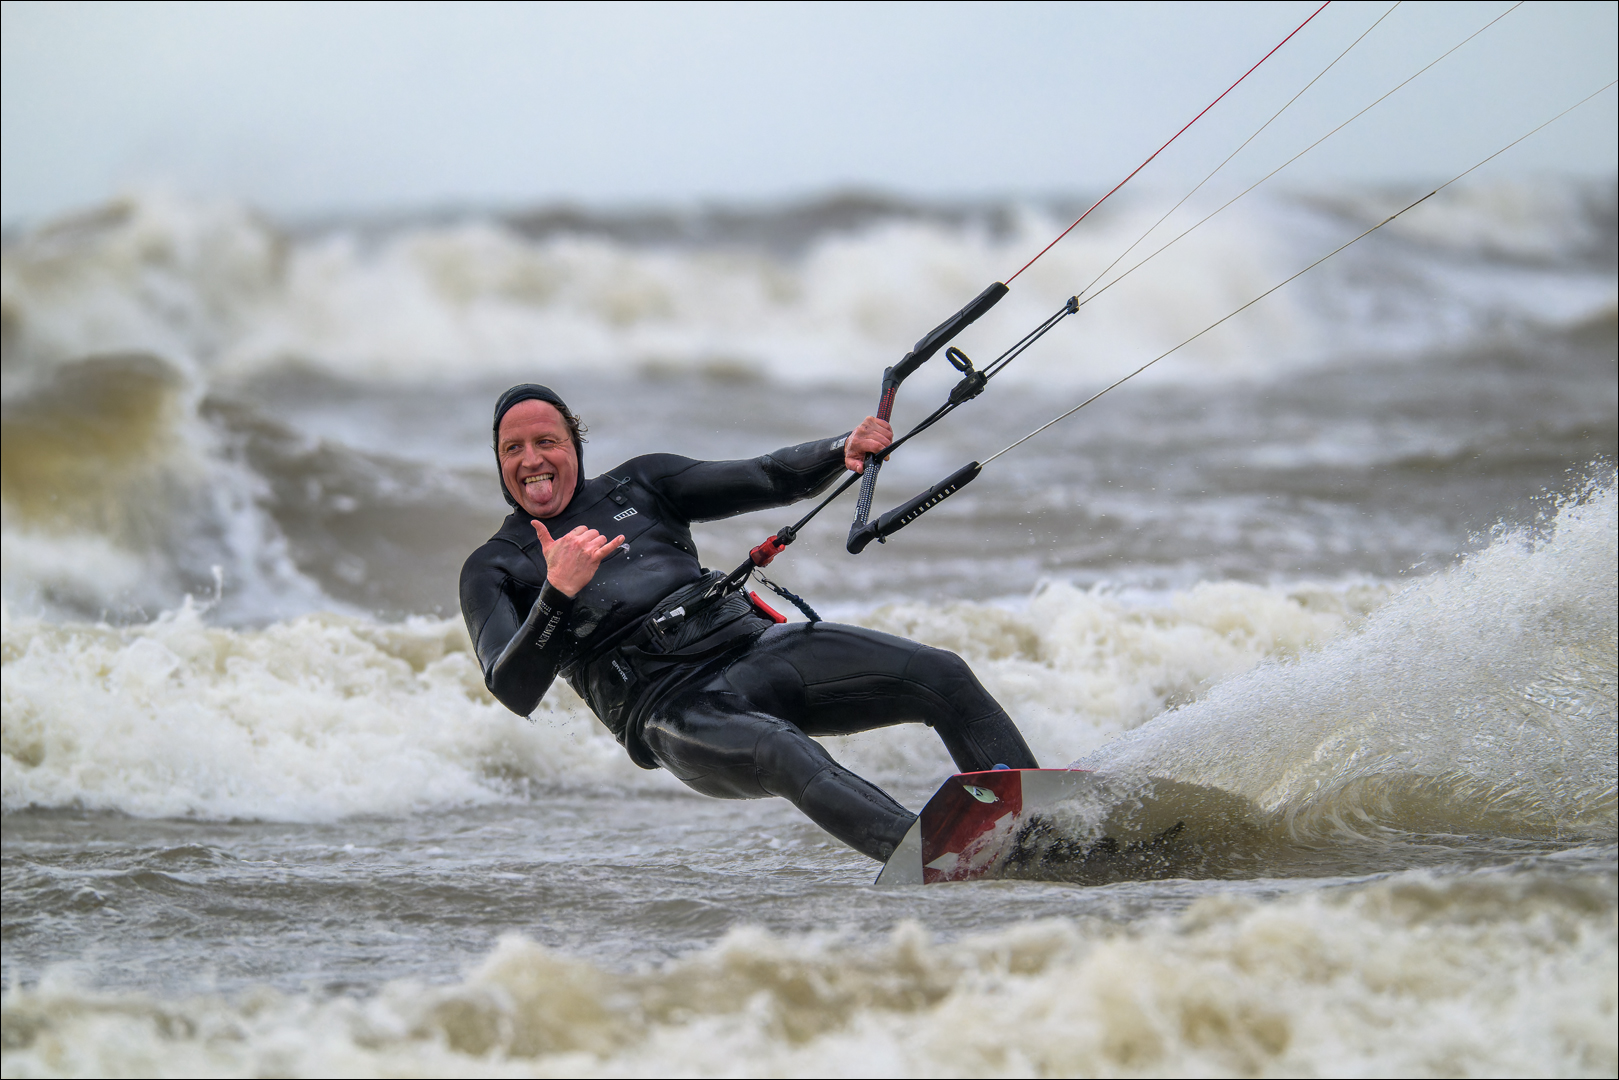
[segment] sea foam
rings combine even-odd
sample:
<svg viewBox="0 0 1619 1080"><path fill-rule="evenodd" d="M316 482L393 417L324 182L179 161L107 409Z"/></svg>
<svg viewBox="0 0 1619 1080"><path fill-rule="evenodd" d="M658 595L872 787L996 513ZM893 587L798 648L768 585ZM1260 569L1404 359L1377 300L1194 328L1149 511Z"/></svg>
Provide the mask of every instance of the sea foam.
<svg viewBox="0 0 1619 1080"><path fill-rule="evenodd" d="M1551 837L1614 834L1616 759L1616 612L1619 608L1616 495L1610 477L1569 500L1540 528L1502 529L1488 547L1412 587L1374 612L1360 630L1292 663L1268 663L1217 686L1206 699L1171 713L1081 760L1088 767L1163 776L1241 794L1269 813L1284 816L1304 832L1357 830L1382 825L1422 831Z"/></svg>
<svg viewBox="0 0 1619 1080"><path fill-rule="evenodd" d="M445 986L392 982L370 999L256 991L231 1000L209 995L176 1000L87 989L66 968L4 996L6 1070L11 1075L465 1075L1098 1076L1523 1075L1606 1076L1618 1068L1613 971L1618 962L1612 866L1545 876L1507 870L1456 877L1413 871L1350 887L1265 900L1226 893L1125 927L1098 920L1044 920L941 944L915 923L900 924L884 943L853 945L832 934L785 938L746 928L687 958L631 972L608 970L513 935L459 982Z"/></svg>
<svg viewBox="0 0 1619 1080"><path fill-rule="evenodd" d="M29 232L6 246L2 284L8 317L8 383L35 367L113 351L143 351L201 366L213 380L295 367L365 382L413 383L572 372L719 371L791 384L864 382L990 282L1005 278L1066 223L1051 210L1032 205L993 207L1002 227L902 214L818 232L791 253L754 243L631 242L584 230L525 235L519 226L488 215L375 229L349 225L291 234L240 206L147 192ZM1612 199L1606 191L1555 183L1530 191L1508 185L1449 191L1396 224L1397 249L1358 248L1193 345L1147 378L1194 382L1259 377L1369 350L1418 354L1512 324L1568 327L1614 308L1612 267L1590 266L1590 239ZM1085 307L1076 324L1018 361L1005 377L1049 387L1093 385L1117 376L1202 330L1359 231L1358 220L1382 207L1383 192L1359 192L1336 198L1251 200L1213 219ZM1057 309L1068 296L1133 266L1197 220L1196 207L1183 208L1100 280L1096 276L1157 221L1161 208L1148 197L1109 208L1044 256L960 344L992 355ZM1422 304L1410 304L1413 278Z"/></svg>
<svg viewBox="0 0 1619 1080"><path fill-rule="evenodd" d="M959 651L1012 713L1048 765L1090 751L1081 764L1113 772L1160 776L1233 793L1310 831L1360 821L1392 828L1545 837L1612 833L1614 778L1614 488L1609 482L1564 505L1538 536L1504 531L1484 550L1386 600L1386 590L1205 584L1152 603L1054 583L1023 604L898 605L871 610L860 622ZM136 814L319 820L350 814L391 814L516 797L523 785L675 785L666 775L635 770L574 694L559 682L530 723L509 714L486 694L460 622L417 618L397 625L357 616L313 615L250 631L210 627L191 603L143 627L63 625L7 614L4 632L4 805L104 809ZM926 785L951 770L933 732L917 725L828 741L837 757L878 782Z"/></svg>
<svg viewBox="0 0 1619 1080"><path fill-rule="evenodd" d="M461 621L415 618L395 625L364 617L320 613L249 630L210 626L201 605L189 603L145 625L122 627L56 623L6 614L4 633L4 806L78 807L143 815L319 820L350 814L393 814L514 797L526 783L587 789L602 785L678 785L665 774L637 770L565 683L558 681L530 722L512 715L487 695ZM1017 716L1038 753L1058 762L1105 736L1141 724L1164 707L1265 658L1312 648L1341 632L1382 597L1382 589L1286 590L1228 583L1202 586L1153 606L1053 583L1020 612L989 604L890 606L871 611L862 623L959 650ZM829 741L838 756L877 780L928 784L952 769L934 733L918 726Z"/></svg>
<svg viewBox="0 0 1619 1080"><path fill-rule="evenodd" d="M365 399L581 375L637 388L626 397L654 399L663 377L865 388L923 333L1039 247L1060 224L1052 207L986 204L983 213L949 218L904 205L861 222L812 228L791 251L754 241L638 241L584 228L532 232L499 215L289 231L238 205L145 193L8 238L0 264L4 312L4 597L17 609L79 619L144 620L206 587L216 565L231 585L215 619L246 624L369 599L333 580L365 574L336 555L282 520L324 506L320 454L347 455L362 505L404 477L364 457L380 443L390 465L432 471L445 463L444 445L401 445L396 416L383 436L361 431L357 405L331 447L245 405L278 378L316 397L337 385ZM1420 362L1437 351L1554 333L1611 333L1616 296L1610 261L1597 260L1613 198L1600 184L1462 189L1432 200L1381 247L1356 247L1146 373L1142 380L1202 386L1271 382L1345 361ZM1342 240L1382 206L1378 192L1241 203L1096 300L1006 369L1004 380L1061 399L1116 378L1224 316ZM1152 199L1099 213L1043 259L959 343L983 363L1055 310L1157 219ZM1366 445L1317 444L1303 431L1257 461L1367 461ZM446 498L412 520L463 518L478 500ZM415 596L375 602L375 610L434 611ZM1176 217L1119 265L1127 266L1176 232ZM253 456L268 441L285 451L270 465ZM943 365L917 374L919 401ZM422 559L417 547L371 577ZM1393 442L1399 455L1432 450Z"/></svg>
<svg viewBox="0 0 1619 1080"><path fill-rule="evenodd" d="M580 721L581 705L560 688L529 723L501 708L485 691L459 621L416 620L392 626L354 617L316 614L249 632L209 627L193 604L137 628L65 626L7 616L4 634L4 805L114 810L135 815L318 821L354 814L394 814L485 802L510 794L511 779L634 782L638 772L611 741Z"/></svg>

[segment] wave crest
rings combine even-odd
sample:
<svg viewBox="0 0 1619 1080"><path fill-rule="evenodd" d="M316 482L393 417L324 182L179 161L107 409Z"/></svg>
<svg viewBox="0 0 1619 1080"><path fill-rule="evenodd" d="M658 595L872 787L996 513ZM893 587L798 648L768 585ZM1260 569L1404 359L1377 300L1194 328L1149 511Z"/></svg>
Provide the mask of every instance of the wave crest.
<svg viewBox="0 0 1619 1080"><path fill-rule="evenodd" d="M1405 591L1373 613L1359 631L1293 663L1269 663L1217 686L1205 700L1170 713L1083 760L1089 767L1162 776L1241 794L1306 836L1389 827L1411 831L1550 837L1614 834L1616 734L1616 613L1619 609L1616 491L1611 473L1565 504L1539 529L1502 530L1488 547Z"/></svg>
<svg viewBox="0 0 1619 1080"><path fill-rule="evenodd" d="M731 1075L739 1071L770 1075L1315 1075L1326 1072L1428 1076L1510 1073L1611 1076L1619 1057L1613 1025L1613 877L1611 871L1539 877L1509 873L1451 878L1416 872L1349 889L1264 901L1228 894L1201 900L1180 916L1153 918L1125 927L1097 920L1047 920L941 944L915 923L901 924L884 942L848 942L833 936L782 938L747 928L690 957L631 974L607 970L515 936L506 938L462 982L441 988L396 981L368 1001L257 991L235 1002L207 995L176 1001L89 991L62 970L3 999L8 1069L43 1074L120 1074L162 1064L171 1075L277 1074Z"/></svg>

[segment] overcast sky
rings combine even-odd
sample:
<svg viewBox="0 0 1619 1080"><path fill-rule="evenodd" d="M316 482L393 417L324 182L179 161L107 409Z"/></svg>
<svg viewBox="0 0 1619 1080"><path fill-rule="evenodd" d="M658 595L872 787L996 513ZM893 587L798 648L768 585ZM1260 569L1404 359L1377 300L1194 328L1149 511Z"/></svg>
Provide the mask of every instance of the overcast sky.
<svg viewBox="0 0 1619 1080"><path fill-rule="evenodd" d="M278 214L403 211L444 206L516 206L563 199L595 204L790 197L850 186L929 196L1077 192L1110 186L1319 5L1311 0L1257 4L981 4L17 3L3 3L0 214L8 225L95 203L132 186L161 185L192 195L236 197ZM1451 176L1616 76L1616 4L1528 2L1289 170L1293 184ZM1336 124L1511 6L1496 3L1404 3L1239 160L1254 175ZM1168 187L1213 165L1391 6L1338 0L1142 177ZM1618 122L1612 90L1492 165L1488 175L1614 174Z"/></svg>

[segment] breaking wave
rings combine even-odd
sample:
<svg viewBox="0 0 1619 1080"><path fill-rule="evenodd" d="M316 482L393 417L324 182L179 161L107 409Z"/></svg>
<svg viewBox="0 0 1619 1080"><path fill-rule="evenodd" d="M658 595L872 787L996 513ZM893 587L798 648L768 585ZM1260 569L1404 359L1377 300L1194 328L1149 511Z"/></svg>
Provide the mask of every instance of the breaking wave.
<svg viewBox="0 0 1619 1080"><path fill-rule="evenodd" d="M588 376L644 388L667 376L864 387L923 331L1041 244L1069 207L995 204L953 209L845 196L767 211L600 215L562 212L288 230L237 206L144 194L7 239L0 276L4 379L4 597L20 610L138 622L212 589L216 569L229 585L213 616L229 624L256 623L325 608L401 615L446 610L449 597L387 584L454 577L459 557L493 527L488 481L460 443L369 449L355 435L364 406L351 402L344 431L328 439L293 430L253 404L276 379L314 400L346 387L359 399L409 390L428 402L450 389L519 378ZM1395 223L1384 247L1353 249L1146 376L1170 385L1276 378L1356 355L1391 363L1485 340L1613 334L1612 186L1549 183L1460 190ZM1304 256L1382 208L1383 192L1256 202L1239 217L1221 218L1084 311L1073 335L1044 342L1007 371L1036 393L1097 384L1184 338L1297 268ZM1146 202L1122 206L1075 233L1019 280L1019 288L961 341L972 352L1021 335L1133 239L1156 210ZM377 541L381 522L410 521Z"/></svg>
<svg viewBox="0 0 1619 1080"><path fill-rule="evenodd" d="M684 369L797 383L866 381L931 326L1042 247L1067 219L1068 205L997 205L951 209L844 196L747 215L592 216L558 212L376 227L353 225L290 233L234 205L194 203L149 193L35 230L7 245L3 283L8 375L108 352L144 352L195 363L213 381L293 366L373 383L501 378L591 370L609 376ZM1570 327L1612 309L1612 191L1602 184L1498 184L1448 193L1390 228L1391 252L1357 250L1190 349L1150 377L1175 380L1244 377L1376 347L1413 354L1514 324ZM1210 324L1310 260L1306 255L1399 195L1374 191L1256 203L1215 219L1086 310L1079 340L1030 353L1006 376L1050 386L1089 384L1131 367ZM1041 259L1003 303L962 341L969 350L1018 337L1088 282L1158 216L1145 199L1100 216ZM1122 265L1129 266L1195 218L1189 206Z"/></svg>
<svg viewBox="0 0 1619 1080"><path fill-rule="evenodd" d="M362 616L310 615L254 630L210 626L201 605L190 603L147 624L122 629L6 616L4 632L4 805L112 810L139 815L318 820L352 814L391 814L510 798L526 784L570 786L677 784L634 767L578 698L559 680L530 723L512 715L487 695L461 620L413 619L393 625ZM1073 754L1075 745L1141 723L1163 707L1263 658L1308 649L1342 631L1384 595L1380 588L1287 591L1230 583L1200 586L1160 607L1134 605L1062 584L1049 586L1022 613L982 604L895 606L875 610L862 622L956 648L969 657L1048 759ZM889 730L879 739L836 739L840 755L877 778L926 783L951 768L930 730Z"/></svg>
<svg viewBox="0 0 1619 1080"><path fill-rule="evenodd" d="M1564 504L1538 531L1504 531L1484 550L1393 597L1382 587L1288 589L1233 583L1205 584L1157 601L1051 583L1020 608L997 604L893 605L871 610L860 622L959 651L1011 712L1047 763L1089 751L1082 764L1114 773L1166 778L1240 796L1265 820L1283 820L1299 835L1363 834L1368 827L1550 839L1613 834L1615 753L1615 489L1609 481ZM364 616L311 615L253 630L210 626L192 603L149 624L121 629L6 616L4 632L4 806L74 807L148 815L320 820L352 814L391 814L519 797L525 785L677 785L665 775L635 770L579 701L560 683L530 723L510 715L486 695L460 622L419 618L389 625ZM920 727L828 740L840 760L881 782L924 786L951 769L932 732Z"/></svg>
<svg viewBox="0 0 1619 1080"><path fill-rule="evenodd" d="M844 195L788 207L593 214L576 210L292 227L237 207L145 194L6 239L0 278L4 602L0 606L0 805L79 859L60 881L48 866L8 942L4 1074L174 1074L1613 1075L1615 1068L1616 493L1611 460L1534 524L1467 539L1613 448L1614 185L1546 182L1451 189L1145 376L1157 385L1008 465L1004 493L966 492L873 563L807 536L791 572L848 620L957 650L1016 718L1041 760L1102 769L1107 813L1185 827L1193 846L1125 876L1221 878L1073 891L996 882L866 895L865 928L794 937L715 929L644 902L669 887L599 822L578 841L620 863L581 917L621 957L709 946L657 966L625 971L511 936L451 985L369 981L359 997L265 990L175 998L91 989L172 956L177 931L203 952L259 948L231 904L258 880L230 870L189 893L207 912L155 891L153 922L97 893L94 930L75 897L104 867L78 812L142 818L366 824L384 846L410 842L411 824L456 807L558 805L686 790L665 773L638 770L564 685L525 721L489 698L453 609L456 569L504 513L488 472L489 389L537 375L591 388L604 407L591 451L598 466L656 445L714 457L757 453L796 421L815 436L843 428L886 363L1073 218L1060 202L946 207ZM1052 404L1156 355L1405 202L1400 192L1359 189L1244 203L1105 296L1007 372L1025 384L972 413L970 437L1026 432ZM981 361L1051 312L1157 215L1148 200L1109 206L1034 267L960 344ZM395 965L356 970L423 972L415 950L488 950L476 927L543 927L519 890L481 924L467 915L513 875L492 872L487 893L413 894ZM931 730L909 726L827 741L838 758L916 806L952 766ZM299 944L272 923L255 940L290 950L297 979L348 949L331 930L376 916L340 889L341 912ZM778 926L836 925L861 874L843 863ZM957 465L960 442L895 461L894 486ZM945 943L906 923L881 940L895 905L979 935ZM746 551L758 518L698 530L705 552ZM344 890L393 889L394 878L343 868ZM278 895L312 898L294 855ZM746 919L770 916L760 891L742 891ZM98 944L122 936L135 950L107 964ZM37 972L82 943L83 967ZM1012 926L1032 910L1088 915ZM716 810L716 837L752 811ZM1434 572L1390 585L1415 559Z"/></svg>
<svg viewBox="0 0 1619 1080"><path fill-rule="evenodd" d="M1120 926L1099 920L1039 921L945 944L910 922L877 944L841 942L835 934L788 939L740 929L696 955L637 972L612 971L516 937L507 938L460 982L442 987L395 981L368 1000L258 990L233 1000L211 995L175 1000L86 989L65 969L4 997L6 1070L13 1075L124 1075L161 1069L166 1075L641 1075L992 1076L1611 1075L1619 1064L1612 971L1618 962L1612 864L1548 876L1504 871L1453 877L1414 871L1354 887L1264 901L1231 894L1200 900L1183 913Z"/></svg>
<svg viewBox="0 0 1619 1080"><path fill-rule="evenodd" d="M425 410L454 382L597 368L657 405L656 371L704 372L723 379L869 381L870 374L1047 232L1059 207L932 208L831 202L748 218L593 219L564 215L287 232L239 208L143 196L8 240L4 260L4 806L79 807L137 814L320 820L509 799L526 784L671 784L634 769L562 687L533 726L508 716L483 693L460 623L420 615L448 608L458 562L499 520L482 444L373 449L364 407L339 399L342 432L318 438L254 408L253 389L285 376L315 399L358 386L362 398L408 382ZM1605 480L1536 530L1499 532L1485 550L1388 600L1387 587L1207 582L1169 594L1138 595L1054 582L1017 603L846 603L845 618L955 649L969 658L1048 763L1072 758L1233 793L1305 836L1378 827L1549 837L1613 829L1614 488ZM1592 338L1567 392L1583 397L1590 370L1609 371L1614 324L1610 185L1461 190L1363 253L1158 376L1164 380L1251 379L1368 347L1385 361L1516 326ZM1087 356L1146 355L1277 279L1304 244L1381 211L1378 192L1261 204L1085 314ZM1138 229L1147 208L1124 206L1055 250L993 316L1019 331ZM838 755L883 783L925 785L949 766L930 731L910 729L837 741ZM1029 357L1024 373L1055 385L1088 379L1057 347ZM927 574L949 576L982 552L921 555ZM1143 516L1098 488L1095 511L1138 529ZM1158 558L1149 535L1131 559Z"/></svg>
<svg viewBox="0 0 1619 1080"><path fill-rule="evenodd" d="M1611 477L1569 501L1540 529L1504 529L1485 550L1407 590L1373 613L1362 628L1318 652L1286 663L1268 663L1215 687L1203 700L1168 714L1082 759L1080 764L1101 770L1163 777L1239 794L1301 835L1357 835L1385 827L1420 832L1560 838L1614 836L1618 715L1616 708L1616 613L1619 609L1619 520Z"/></svg>

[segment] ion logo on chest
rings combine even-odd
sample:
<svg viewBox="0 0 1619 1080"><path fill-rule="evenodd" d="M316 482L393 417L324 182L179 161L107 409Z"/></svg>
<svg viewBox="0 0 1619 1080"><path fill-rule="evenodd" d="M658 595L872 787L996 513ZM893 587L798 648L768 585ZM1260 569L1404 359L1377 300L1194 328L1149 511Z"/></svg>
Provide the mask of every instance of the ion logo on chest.
<svg viewBox="0 0 1619 1080"><path fill-rule="evenodd" d="M631 516L635 516L638 512L636 508L630 507L613 516L612 520L616 522L625 520Z"/></svg>

